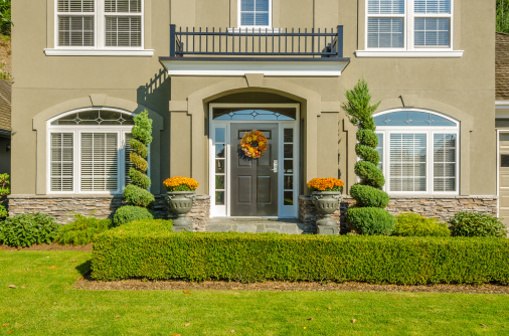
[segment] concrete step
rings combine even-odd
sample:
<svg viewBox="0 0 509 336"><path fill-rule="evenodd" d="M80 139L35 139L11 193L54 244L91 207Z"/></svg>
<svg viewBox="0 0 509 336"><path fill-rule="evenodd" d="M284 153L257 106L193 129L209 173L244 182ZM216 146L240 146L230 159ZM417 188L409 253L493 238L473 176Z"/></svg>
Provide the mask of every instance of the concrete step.
<svg viewBox="0 0 509 336"><path fill-rule="evenodd" d="M205 228L207 232L236 232L259 233L265 233L270 232L290 234L314 233L314 226L307 226L302 223L300 223L295 219L278 219L256 218L237 218L230 217L226 218L211 218Z"/></svg>

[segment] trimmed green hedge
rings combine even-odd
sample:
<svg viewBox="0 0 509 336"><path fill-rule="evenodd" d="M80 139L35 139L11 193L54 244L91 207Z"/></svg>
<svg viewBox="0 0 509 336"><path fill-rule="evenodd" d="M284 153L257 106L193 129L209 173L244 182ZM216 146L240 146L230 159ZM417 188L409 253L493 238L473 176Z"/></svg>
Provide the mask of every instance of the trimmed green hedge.
<svg viewBox="0 0 509 336"><path fill-rule="evenodd" d="M332 281L336 282L355 281L374 283L413 284L450 283L467 283L471 284L492 283L509 284L509 239L459 238L411 238L389 237L295 235L223 233L172 233L164 225L147 227L131 223L99 235L95 241L92 262L92 278L99 280L113 280L135 278L157 279L178 279L198 281L209 280L220 280L250 282L270 280L293 281Z"/></svg>

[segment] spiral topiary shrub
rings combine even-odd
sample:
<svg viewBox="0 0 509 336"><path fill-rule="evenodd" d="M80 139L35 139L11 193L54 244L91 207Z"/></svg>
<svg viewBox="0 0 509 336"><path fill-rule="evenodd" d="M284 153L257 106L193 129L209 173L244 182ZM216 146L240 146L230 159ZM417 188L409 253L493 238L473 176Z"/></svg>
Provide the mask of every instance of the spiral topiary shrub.
<svg viewBox="0 0 509 336"><path fill-rule="evenodd" d="M375 131L376 127L372 114L377 109L379 104L371 104L371 97L366 81L360 80L353 89L346 92L347 101L342 107L347 113L352 124L358 127L356 136L358 143L355 147L356 153L360 160L354 165L354 171L361 181L351 187L350 194L356 201L355 207L348 209L347 220L353 230L361 234L390 234L394 227L394 218L384 209L389 201L388 195L382 190L385 180L382 172L378 167L380 157L376 149L378 141Z"/></svg>
<svg viewBox="0 0 509 336"><path fill-rule="evenodd" d="M155 200L154 196L149 190L151 183L150 179L147 174L148 166L148 148L152 140L152 121L149 117L146 110L134 117L134 125L132 131L132 138L130 142L131 151L129 155L130 161L133 165L129 169L128 175L130 180L129 184L124 191L124 200L129 206L134 207L148 208ZM125 223L124 218L127 213L131 213L134 211L130 208L126 209L122 207L116 210L114 221L117 226L120 222ZM147 217L147 213L151 215L149 211L145 209L144 215L138 218L133 219L144 219L153 217Z"/></svg>

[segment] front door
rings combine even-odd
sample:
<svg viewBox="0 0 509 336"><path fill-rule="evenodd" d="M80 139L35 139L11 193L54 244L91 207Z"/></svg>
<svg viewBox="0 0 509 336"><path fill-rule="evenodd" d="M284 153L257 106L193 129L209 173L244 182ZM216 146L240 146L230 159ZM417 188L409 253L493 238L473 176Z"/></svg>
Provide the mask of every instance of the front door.
<svg viewBox="0 0 509 336"><path fill-rule="evenodd" d="M230 128L231 144L231 216L278 216L278 183L277 179L278 153L278 124L238 124L232 123ZM258 130L262 132L268 140L267 149L260 158L256 159L247 158L240 152L240 142L245 134L254 130Z"/></svg>

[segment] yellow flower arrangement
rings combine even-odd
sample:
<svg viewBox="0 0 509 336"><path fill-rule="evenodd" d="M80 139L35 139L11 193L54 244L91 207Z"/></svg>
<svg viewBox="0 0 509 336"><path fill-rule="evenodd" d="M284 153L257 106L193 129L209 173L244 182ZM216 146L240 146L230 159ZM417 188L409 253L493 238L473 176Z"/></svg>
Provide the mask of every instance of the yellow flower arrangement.
<svg viewBox="0 0 509 336"><path fill-rule="evenodd" d="M188 177L179 176L176 176L165 179L162 184L167 188L168 191L193 191L197 189L199 185L197 181L195 179Z"/></svg>
<svg viewBox="0 0 509 336"><path fill-rule="evenodd" d="M246 133L241 140L240 143L241 154L249 158L256 159L260 158L267 149L268 140L262 132L257 130L253 130L253 131Z"/></svg>
<svg viewBox="0 0 509 336"><path fill-rule="evenodd" d="M308 188L312 191L337 191L341 192L343 188L344 184L344 182L340 179L332 177L327 177L329 178L314 178L310 180L307 184Z"/></svg>

